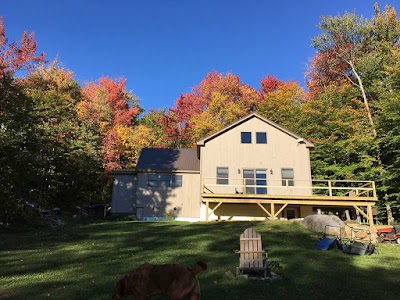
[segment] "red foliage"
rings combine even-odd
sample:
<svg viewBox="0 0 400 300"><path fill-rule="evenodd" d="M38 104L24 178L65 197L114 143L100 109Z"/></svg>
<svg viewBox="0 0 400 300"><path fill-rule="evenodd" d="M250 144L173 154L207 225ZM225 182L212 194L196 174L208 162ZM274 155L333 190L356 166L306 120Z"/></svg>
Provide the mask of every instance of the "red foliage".
<svg viewBox="0 0 400 300"><path fill-rule="evenodd" d="M240 86L243 85L240 81L240 79L238 76L229 73L225 75L223 74L219 74L215 71L213 71L204 78L196 89L198 90L200 95L205 99L210 100L213 92L217 91L223 95L229 97L236 98L240 96Z"/></svg>
<svg viewBox="0 0 400 300"><path fill-rule="evenodd" d="M261 79L260 82L261 90L261 94L264 94L276 91L280 86L284 84L284 82L277 79L277 78L278 77L269 75L266 77Z"/></svg>
<svg viewBox="0 0 400 300"><path fill-rule="evenodd" d="M0 79L7 75L11 75L20 70L28 70L33 68L35 64L40 62L44 62L44 52L38 56L34 55L36 54L37 42L34 38L34 34L32 33L28 34L25 30L19 43L16 42L9 44L7 39L5 35L5 30L4 21L2 17L0 17Z"/></svg>
<svg viewBox="0 0 400 300"><path fill-rule="evenodd" d="M335 42L332 46L324 51L317 52L311 60L308 66L306 74L306 81L310 96L313 97L317 94L322 92L326 86L333 84L339 86L348 80L346 76L352 76L349 63L352 59L353 43L348 41L341 41L342 37L334 38Z"/></svg>
<svg viewBox="0 0 400 300"><path fill-rule="evenodd" d="M164 127L165 137L173 146L179 146L189 141L192 127L191 120L193 116L201 113L206 110L215 92L219 93L226 98L226 103L237 101L241 101L249 112L259 99L255 89L242 83L238 76L229 73L225 75L213 71L205 76L205 78L198 85L193 88L191 93L183 94L176 100L174 108L170 108L161 123Z"/></svg>
<svg viewBox="0 0 400 300"><path fill-rule="evenodd" d="M120 159L121 155L121 151L118 147L118 137L116 132L112 130L111 129L103 139L102 144L103 164L103 166L106 172L111 172L112 170L121 168L121 164Z"/></svg>
<svg viewBox="0 0 400 300"><path fill-rule="evenodd" d="M121 164L120 159L121 155L121 151L118 146L118 135L116 131L118 125L133 126L133 120L139 113L139 106L129 106L129 102L132 98L132 95L128 93L125 86L127 80L123 79L113 80L107 77L102 77L96 82L88 83L82 90L84 100L78 106L78 115L82 120L93 124L98 127L102 138L102 142L103 164L107 172L117 168L121 168Z"/></svg>
<svg viewBox="0 0 400 300"><path fill-rule="evenodd" d="M93 82L87 84L82 91L85 98L84 107L87 111L86 118L90 118L99 121L97 122L105 121L110 123L110 125L132 125L132 119L138 115L139 111L137 106L130 107L128 103L129 97L125 85L127 80L122 78L115 81L107 77L101 77L97 83Z"/></svg>

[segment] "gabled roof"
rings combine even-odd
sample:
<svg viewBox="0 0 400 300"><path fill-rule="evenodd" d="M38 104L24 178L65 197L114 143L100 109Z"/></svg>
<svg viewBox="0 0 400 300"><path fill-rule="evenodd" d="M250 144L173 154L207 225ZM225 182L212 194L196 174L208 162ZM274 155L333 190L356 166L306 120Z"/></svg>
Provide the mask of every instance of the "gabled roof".
<svg viewBox="0 0 400 300"><path fill-rule="evenodd" d="M262 121L272 126L286 134L292 137L300 142L304 142L308 148L312 148L314 147L313 143L310 142L287 129L270 120L259 115L255 113L253 113L237 121L217 132L208 136L205 138L197 142L197 147L200 147L205 145L205 143L232 129L233 128L253 118L257 118Z"/></svg>
<svg viewBox="0 0 400 300"><path fill-rule="evenodd" d="M196 149L181 149L159 148L143 148L136 169L138 171L200 171L200 162L197 156Z"/></svg>

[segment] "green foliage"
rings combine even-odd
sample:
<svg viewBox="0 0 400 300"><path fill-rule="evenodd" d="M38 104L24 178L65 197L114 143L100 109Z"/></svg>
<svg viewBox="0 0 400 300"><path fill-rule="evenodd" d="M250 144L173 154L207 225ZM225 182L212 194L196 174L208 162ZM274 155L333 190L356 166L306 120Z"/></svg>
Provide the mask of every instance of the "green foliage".
<svg viewBox="0 0 400 300"><path fill-rule="evenodd" d="M361 108L343 114L340 109L329 113L338 114L338 121L343 124L353 125L359 128L352 133L344 128L336 127L339 131L333 132L334 138L317 143L316 151L313 157L314 172L342 177L353 174L359 179L368 177L377 182L381 206L387 202L399 201L399 183L397 157L399 148L397 122L399 95L399 60L400 20L394 8L387 5L382 13L376 3L375 8L375 15L370 19L364 19L354 14L347 13L342 16L331 17L327 16L321 18L320 28L322 33L313 39L313 45L318 51L312 62L308 72L310 93L313 101L329 96L335 102L341 98L348 102L359 101L364 103L366 114L361 113ZM341 88L345 83L350 84L355 88L351 96ZM370 126L358 126L368 118ZM337 95L333 95L330 90L330 86L335 86ZM339 134L345 138L335 139ZM325 155L331 152L332 156Z"/></svg>
<svg viewBox="0 0 400 300"><path fill-rule="evenodd" d="M34 107L32 99L26 96L11 77L7 76L0 80L0 190L0 194L2 209L0 209L0 222L7 223L21 215L24 209L25 201L30 201L31 192L35 187L36 182L36 177L40 171L40 154L39 139L40 133L34 126L37 121L34 111Z"/></svg>
<svg viewBox="0 0 400 300"><path fill-rule="evenodd" d="M99 139L83 125L79 122L76 111L76 106L81 98L80 88L70 71L64 69L54 62L47 67L43 66L28 75L24 83L24 90L32 99L38 121L35 125L41 133L40 140L40 151L42 172L38 175L37 186L31 192L36 204L46 208L57 207L64 209L69 209L90 201L101 201L99 192L105 183L102 172L101 161L97 150Z"/></svg>
<svg viewBox="0 0 400 300"><path fill-rule="evenodd" d="M374 149L374 138L365 117L364 111L360 102L353 98L356 93L353 87L347 85L339 88L332 86L327 89L327 92L314 99L308 101L302 105L303 117L300 121L301 130L301 134L307 137L314 143L315 147L311 157L313 174L315 178L323 179L327 178L334 179L353 179L366 180L376 176L377 166Z"/></svg>

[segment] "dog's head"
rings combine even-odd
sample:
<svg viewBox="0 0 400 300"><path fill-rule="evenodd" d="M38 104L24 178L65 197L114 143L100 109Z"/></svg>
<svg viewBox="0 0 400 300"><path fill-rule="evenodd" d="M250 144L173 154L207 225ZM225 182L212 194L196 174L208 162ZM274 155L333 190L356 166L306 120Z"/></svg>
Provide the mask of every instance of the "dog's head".
<svg viewBox="0 0 400 300"><path fill-rule="evenodd" d="M112 298L113 300L117 300L123 297L131 295L135 296L141 293L138 292L143 289L143 283L145 282L144 278L149 275L148 274L152 266L149 264L145 264L138 268L132 271L126 276L119 280L116 284Z"/></svg>
<svg viewBox="0 0 400 300"><path fill-rule="evenodd" d="M125 297L134 293L134 284L131 279L130 276L126 276L124 277L118 281L114 289L114 292L112 298L114 300L118 300L122 297Z"/></svg>
<svg viewBox="0 0 400 300"><path fill-rule="evenodd" d="M126 296L125 290L126 282L126 277L125 277L118 281L114 289L114 292L112 296L112 300L118 300L122 297Z"/></svg>

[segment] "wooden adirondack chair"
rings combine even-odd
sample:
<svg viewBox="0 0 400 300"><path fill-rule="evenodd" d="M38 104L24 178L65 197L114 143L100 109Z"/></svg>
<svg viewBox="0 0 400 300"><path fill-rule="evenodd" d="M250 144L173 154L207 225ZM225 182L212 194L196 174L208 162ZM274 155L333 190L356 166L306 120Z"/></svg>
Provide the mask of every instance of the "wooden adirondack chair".
<svg viewBox="0 0 400 300"><path fill-rule="evenodd" d="M252 228L248 228L241 234L240 239L240 250L234 252L240 254L239 261L239 266L236 270L236 274L240 275L246 272L263 272L263 277L266 278L270 273L268 266L268 255L267 251L262 248L262 243L261 236Z"/></svg>

